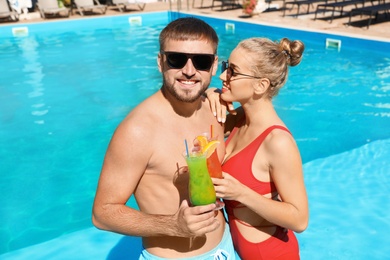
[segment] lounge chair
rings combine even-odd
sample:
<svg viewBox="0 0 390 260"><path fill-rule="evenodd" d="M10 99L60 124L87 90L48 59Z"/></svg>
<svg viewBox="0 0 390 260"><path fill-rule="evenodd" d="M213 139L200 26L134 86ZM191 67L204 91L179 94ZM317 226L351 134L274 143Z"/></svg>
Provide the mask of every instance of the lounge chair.
<svg viewBox="0 0 390 260"><path fill-rule="evenodd" d="M143 11L146 5L146 3L141 1L135 0L112 0L113 5L117 7L118 8L120 12L122 12L130 10L134 10L134 6L137 6L141 12L142 11Z"/></svg>
<svg viewBox="0 0 390 260"><path fill-rule="evenodd" d="M363 8L364 6L365 0L344 0L346 1L330 3L322 4L318 4L316 10L314 20L318 19L317 18L317 13L319 12L323 12L332 11L331 17L330 19L330 23L332 23L336 9L339 9L340 13L340 17L343 15L344 7L351 6L349 5L354 5L356 9L357 7L358 9L358 5L362 5Z"/></svg>
<svg viewBox="0 0 390 260"><path fill-rule="evenodd" d="M99 4L101 3L97 0L74 0L73 3L80 15L83 16L84 14L84 12L93 12L94 10L98 10L103 14L105 14L107 10L107 5Z"/></svg>
<svg viewBox="0 0 390 260"><path fill-rule="evenodd" d="M199 8L203 8L203 4L204 0L200 0L201 2L201 3L200 7L196 7ZM195 0L193 0L192 4L192 8L195 8Z"/></svg>
<svg viewBox="0 0 390 260"><path fill-rule="evenodd" d="M265 0L265 3L269 4L268 5L267 11L268 10L270 10L274 8L276 9L279 9L279 5L277 4L273 4L273 2L277 1L281 1L283 2L282 5L284 7L286 1L284 0ZM277 8L276 7L277 5Z"/></svg>
<svg viewBox="0 0 390 260"><path fill-rule="evenodd" d="M350 15L348 25L352 24L351 23L352 16L356 14L364 15L368 15L369 17L368 23L367 25L367 29L369 29L369 27L372 21L372 16L375 16L375 20L377 20L379 13L382 12L386 13L387 16L390 12L390 3L381 3L383 4L379 4L366 7L352 9L350 12Z"/></svg>
<svg viewBox="0 0 390 260"><path fill-rule="evenodd" d="M19 14L11 8L10 7L7 0L0 0L0 18L1 20L5 19L9 21L18 21L19 19Z"/></svg>
<svg viewBox="0 0 390 260"><path fill-rule="evenodd" d="M66 7L59 7L58 2L57 0L38 0L37 4L40 14L42 18L46 19L47 15L54 15L58 16L69 17L70 13L70 10Z"/></svg>
<svg viewBox="0 0 390 260"><path fill-rule="evenodd" d="M253 14L258 14L274 10L279 10L280 8L280 6L284 6L285 0L258 0L256 5L253 11ZM284 2L280 5L275 3L272 3L276 1L280 1ZM239 7L239 4L238 5Z"/></svg>
<svg viewBox="0 0 390 260"><path fill-rule="evenodd" d="M295 15L293 16L297 17L300 13L300 7L307 5L306 14L309 14L310 8L310 6L316 3L324 2L327 3L327 0L296 0L298 1L293 1L285 2L284 5L283 12L283 16L284 18L285 14L288 5L291 5L291 9L288 10L291 10L296 4L297 8L297 11Z"/></svg>
<svg viewBox="0 0 390 260"><path fill-rule="evenodd" d="M242 5L235 0L213 0L212 3L211 10L213 10L215 6L215 2L221 2L220 9L221 11L224 10L230 9L241 8Z"/></svg>

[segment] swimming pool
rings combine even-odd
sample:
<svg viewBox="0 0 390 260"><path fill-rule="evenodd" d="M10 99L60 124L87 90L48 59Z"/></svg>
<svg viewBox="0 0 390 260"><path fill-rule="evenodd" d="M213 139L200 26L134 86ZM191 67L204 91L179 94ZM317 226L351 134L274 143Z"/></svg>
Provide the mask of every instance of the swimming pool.
<svg viewBox="0 0 390 260"><path fill-rule="evenodd" d="M0 68L6 68L7 73L0 73L0 159L0 189L4 194L0 199L2 206L0 218L0 259L42 253L42 247L28 247L35 244L48 241L44 248L56 248L53 243L65 245L83 238L84 242L95 236L90 251L84 251L88 258L98 251L100 258L122 243L123 237L94 231L90 222L91 206L104 153L112 133L119 122L133 107L160 87L160 75L156 67L157 39L158 35L173 13L156 13L26 25L29 35L22 27L12 36L12 26L0 26ZM390 222L386 217L390 208L387 193L390 186L388 172L390 124L390 55L388 51L390 43L300 31L203 17L218 30L221 42L218 52L221 60L225 59L240 39L255 36L262 36L278 39L285 37L304 40L307 48L302 64L291 69L288 83L275 100L276 108L296 137L305 165L305 179L309 196L311 218L308 230L298 236L301 245L302 259L382 259L390 253L386 246L390 240L381 233L390 229ZM96 247L96 242L109 235L107 247L98 246L107 250L103 255ZM220 82L216 76L211 85L220 86ZM332 47L326 48L327 37L329 42Z"/></svg>

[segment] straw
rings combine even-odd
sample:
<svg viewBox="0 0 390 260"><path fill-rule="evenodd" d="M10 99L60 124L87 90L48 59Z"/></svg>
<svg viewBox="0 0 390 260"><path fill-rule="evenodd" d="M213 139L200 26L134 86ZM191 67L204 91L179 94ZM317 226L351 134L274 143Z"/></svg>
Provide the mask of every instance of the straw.
<svg viewBox="0 0 390 260"><path fill-rule="evenodd" d="M186 138L184 141L185 143L186 152L187 158L189 156L188 145Z"/></svg>
<svg viewBox="0 0 390 260"><path fill-rule="evenodd" d="M210 139L213 138L213 125L210 125Z"/></svg>

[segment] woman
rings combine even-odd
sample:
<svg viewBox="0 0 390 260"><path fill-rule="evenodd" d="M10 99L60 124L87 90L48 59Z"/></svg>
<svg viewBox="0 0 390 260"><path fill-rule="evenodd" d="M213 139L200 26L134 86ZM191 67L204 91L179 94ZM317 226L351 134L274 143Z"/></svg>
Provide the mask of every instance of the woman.
<svg viewBox="0 0 390 260"><path fill-rule="evenodd" d="M272 103L272 99L286 82L288 71L288 66L294 66L300 63L304 49L303 42L283 39L278 43L264 38L250 38L239 43L230 56L228 63L223 63L223 72L219 78L224 82L220 98L227 103L239 102L241 106L236 116L228 115L226 123L226 131L235 126L226 142L226 153L222 167L224 174L224 179L213 179L217 196L224 199L225 204L235 248L242 259L299 259L299 249L296 237L293 232L301 232L305 230L308 224L308 202L304 183L302 165L299 151L291 134L277 114ZM208 99L215 100L218 96L214 95L215 91L211 89L207 92Z"/></svg>

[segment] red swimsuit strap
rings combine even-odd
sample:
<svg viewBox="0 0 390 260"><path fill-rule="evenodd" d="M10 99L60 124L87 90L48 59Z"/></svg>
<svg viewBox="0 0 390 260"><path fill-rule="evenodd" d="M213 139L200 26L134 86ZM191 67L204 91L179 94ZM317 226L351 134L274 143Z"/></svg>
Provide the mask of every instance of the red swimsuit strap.
<svg viewBox="0 0 390 260"><path fill-rule="evenodd" d="M243 149L238 153L238 154L247 149L251 149L253 151L251 152L256 152L258 148L262 143L264 140L268 135L271 132L275 129L280 129L285 131L291 134L292 135L290 131L285 127L280 125L272 125L266 129L256 138L249 144ZM225 147L227 147L230 142L230 141L237 132L239 128L240 127L234 127L234 128L229 136L225 142Z"/></svg>

